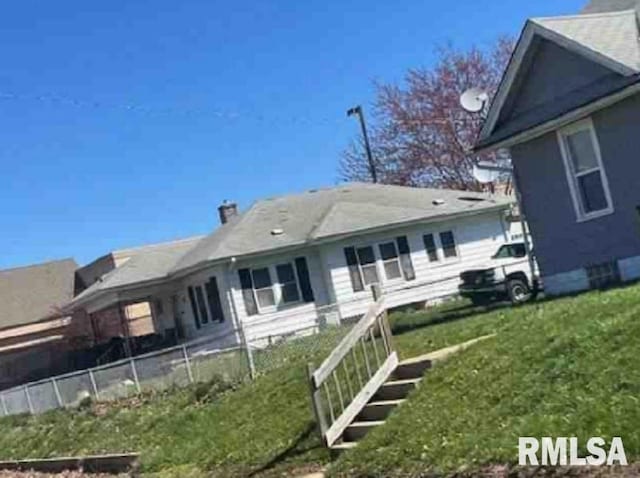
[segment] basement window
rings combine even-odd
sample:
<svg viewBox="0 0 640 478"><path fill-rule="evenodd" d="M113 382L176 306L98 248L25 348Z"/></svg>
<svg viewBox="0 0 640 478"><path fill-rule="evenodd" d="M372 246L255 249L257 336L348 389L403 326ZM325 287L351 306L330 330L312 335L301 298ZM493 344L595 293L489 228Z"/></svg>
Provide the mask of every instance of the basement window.
<svg viewBox="0 0 640 478"><path fill-rule="evenodd" d="M586 267L586 270L590 288L595 289L602 289L616 285L621 284L621 277L617 260Z"/></svg>

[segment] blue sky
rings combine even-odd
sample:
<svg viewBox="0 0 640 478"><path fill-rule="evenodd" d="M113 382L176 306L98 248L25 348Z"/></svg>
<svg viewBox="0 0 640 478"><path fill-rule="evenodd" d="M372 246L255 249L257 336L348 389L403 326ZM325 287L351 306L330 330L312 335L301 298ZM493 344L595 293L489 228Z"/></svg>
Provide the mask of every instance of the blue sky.
<svg viewBox="0 0 640 478"><path fill-rule="evenodd" d="M399 82L407 68L430 65L436 46L451 42L455 47L488 46L501 34L517 35L526 17L577 12L583 0L426 1L330 0L319 1L113 0L106 2L24 0L7 4L0 19L0 211L0 269L69 256L84 264L109 250L210 232L217 224L217 206L223 199L236 200L243 209L259 198L336 183L339 154L358 131L356 121L345 117L345 109L357 103L368 105L373 99L372 81Z"/></svg>

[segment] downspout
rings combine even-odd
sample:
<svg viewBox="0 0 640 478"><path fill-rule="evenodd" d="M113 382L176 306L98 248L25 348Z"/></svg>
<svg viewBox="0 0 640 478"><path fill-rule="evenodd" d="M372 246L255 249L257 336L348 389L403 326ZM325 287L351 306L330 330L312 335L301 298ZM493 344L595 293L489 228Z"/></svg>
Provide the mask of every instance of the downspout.
<svg viewBox="0 0 640 478"><path fill-rule="evenodd" d="M530 241L528 226L525 213L524 206L521 195L519 183L516 171L514 166L512 174L513 188L516 196L516 200L519 208L521 227L522 227L524 244L527 254L529 266L533 284L532 285L537 289L539 286L539 281L536 274L534 259L532 255L532 249Z"/></svg>

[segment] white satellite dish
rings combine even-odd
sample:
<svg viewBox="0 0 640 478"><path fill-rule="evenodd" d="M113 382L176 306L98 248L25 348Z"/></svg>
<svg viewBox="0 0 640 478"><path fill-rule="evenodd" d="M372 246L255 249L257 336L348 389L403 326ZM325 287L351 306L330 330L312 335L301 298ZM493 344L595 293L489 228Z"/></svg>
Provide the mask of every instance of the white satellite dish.
<svg viewBox="0 0 640 478"><path fill-rule="evenodd" d="M477 113L482 111L487 103L489 99L488 94L483 90L479 88L474 88L467 89L460 97L460 103L463 108L468 112L473 113Z"/></svg>
<svg viewBox="0 0 640 478"><path fill-rule="evenodd" d="M473 169L473 175L476 180L481 184L492 183L498 180L501 173L498 169L488 168L481 166L483 165L474 164Z"/></svg>

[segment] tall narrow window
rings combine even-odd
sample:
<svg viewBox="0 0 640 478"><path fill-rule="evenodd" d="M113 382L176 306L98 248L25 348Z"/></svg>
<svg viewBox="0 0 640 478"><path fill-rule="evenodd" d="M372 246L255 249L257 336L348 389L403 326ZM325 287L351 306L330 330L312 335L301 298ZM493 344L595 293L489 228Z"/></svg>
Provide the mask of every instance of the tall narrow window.
<svg viewBox="0 0 640 478"><path fill-rule="evenodd" d="M395 242L388 242L379 245L380 253L386 278L390 280L402 278L402 274L400 266L398 253Z"/></svg>
<svg viewBox="0 0 640 478"><path fill-rule="evenodd" d="M379 283L375 254L372 246L357 248L357 255L363 279L365 285L369 285Z"/></svg>
<svg viewBox="0 0 640 478"><path fill-rule="evenodd" d="M300 301L300 294L294 269L291 263L276 265L276 271L281 290L282 302L286 304Z"/></svg>
<svg viewBox="0 0 640 478"><path fill-rule="evenodd" d="M201 322L203 324L207 324L209 321L209 316L207 308L205 303L203 290L201 286L195 287L196 299L200 316Z"/></svg>
<svg viewBox="0 0 640 478"><path fill-rule="evenodd" d="M446 258L453 258L458 256L457 247L455 241L454 235L452 231L446 231L440 233L440 239L444 256Z"/></svg>
<svg viewBox="0 0 640 478"><path fill-rule="evenodd" d="M425 247L426 252L428 256L430 262L436 262L439 260L437 248L434 236L433 234L427 234L423 236L423 240Z"/></svg>
<svg viewBox="0 0 640 478"><path fill-rule="evenodd" d="M275 306L276 303L272 283L271 275L268 268L261 268L252 270L253 283L257 301L260 308L267 308Z"/></svg>
<svg viewBox="0 0 640 478"><path fill-rule="evenodd" d="M224 322L224 315L220 298L219 290L216 277L211 277L205 285L206 292L207 296L207 301L211 315L211 322Z"/></svg>
<svg viewBox="0 0 640 478"><path fill-rule="evenodd" d="M579 220L587 219L608 213L613 211L610 194L603 166L596 134L591 119L578 122L558 132L558 136L576 213Z"/></svg>

